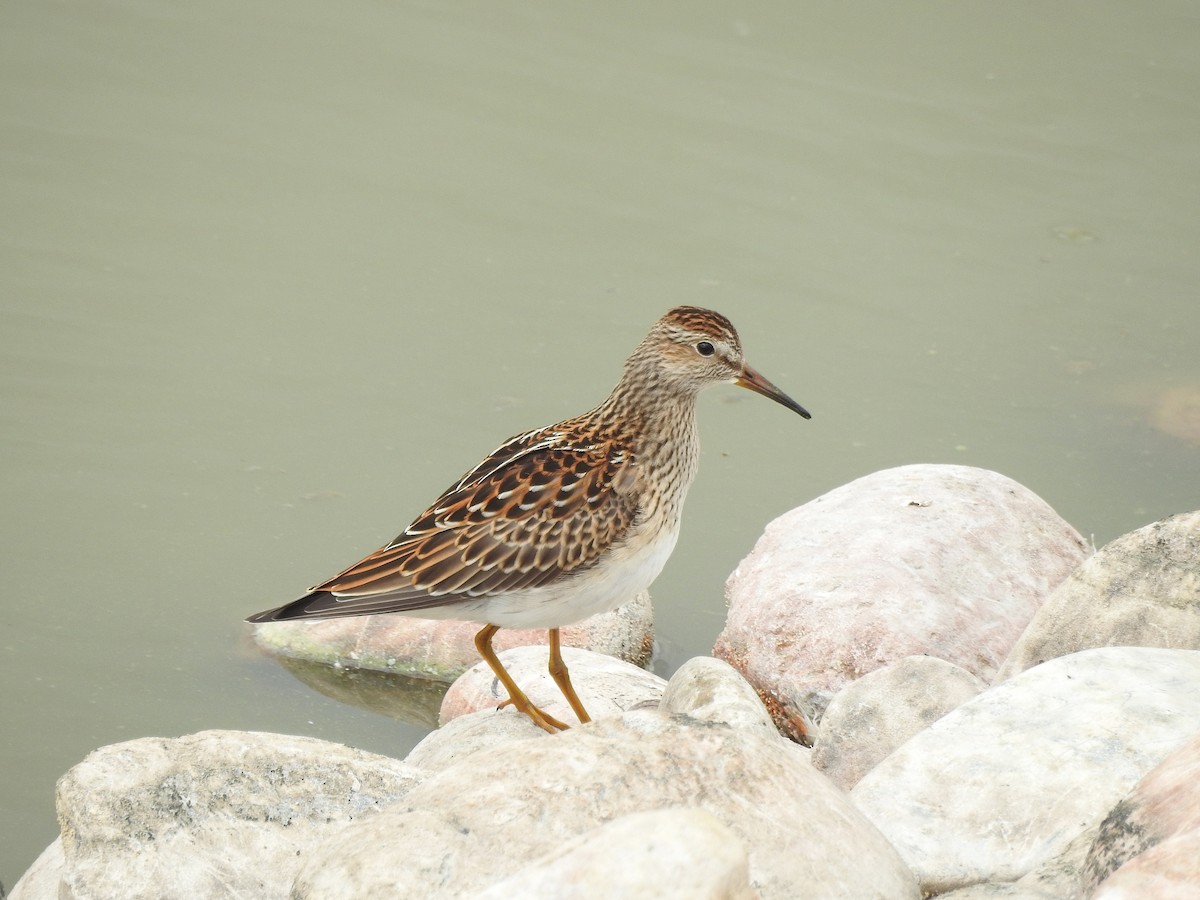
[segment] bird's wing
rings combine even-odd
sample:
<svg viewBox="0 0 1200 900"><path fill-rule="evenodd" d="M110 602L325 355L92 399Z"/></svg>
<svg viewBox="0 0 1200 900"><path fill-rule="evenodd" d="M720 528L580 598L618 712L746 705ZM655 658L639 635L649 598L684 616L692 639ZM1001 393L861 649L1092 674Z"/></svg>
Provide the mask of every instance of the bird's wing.
<svg viewBox="0 0 1200 900"><path fill-rule="evenodd" d="M315 588L304 598L249 620L334 617L426 609L465 600L539 587L590 566L631 530L638 512L637 463L630 453L607 441L583 444L551 429L512 438L466 475L390 543Z"/></svg>

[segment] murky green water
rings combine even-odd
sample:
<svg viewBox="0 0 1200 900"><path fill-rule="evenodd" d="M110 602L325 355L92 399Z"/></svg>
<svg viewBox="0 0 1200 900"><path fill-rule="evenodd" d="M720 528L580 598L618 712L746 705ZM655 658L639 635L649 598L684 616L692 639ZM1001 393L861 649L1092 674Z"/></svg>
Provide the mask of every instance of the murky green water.
<svg viewBox="0 0 1200 900"><path fill-rule="evenodd" d="M736 321L752 363L815 414L807 423L744 391L713 391L701 404L705 454L677 552L655 589L664 672L709 649L723 622L722 581L772 516L877 468L912 462L956 462L994 468L1032 487L1097 544L1169 513L1200 508L1200 447L1163 432L1158 397L1200 389L1200 14L1191 3L966 3L819 5L751 2L723 12L682 3L558 4L91 3L14 0L0 6L0 527L5 591L0 611L0 879L10 886L54 834L53 780L95 746L141 736L236 728L303 733L401 755L423 732L318 695L249 647L242 616L293 597L398 532L432 497L507 435L584 410L607 394L627 353L661 311L681 301L713 306Z"/></svg>

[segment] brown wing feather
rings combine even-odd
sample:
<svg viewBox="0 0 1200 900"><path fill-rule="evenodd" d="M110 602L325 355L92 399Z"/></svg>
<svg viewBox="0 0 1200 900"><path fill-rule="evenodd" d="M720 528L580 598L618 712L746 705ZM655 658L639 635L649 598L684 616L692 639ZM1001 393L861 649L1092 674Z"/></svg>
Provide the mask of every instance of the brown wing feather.
<svg viewBox="0 0 1200 900"><path fill-rule="evenodd" d="M535 588L591 566L629 531L637 514L637 491L627 489L636 479L636 462L628 452L617 450L609 440L574 447L552 429L522 435L505 444L454 485L392 542L311 590L315 593L273 612L276 618L316 618L423 609L494 594Z"/></svg>

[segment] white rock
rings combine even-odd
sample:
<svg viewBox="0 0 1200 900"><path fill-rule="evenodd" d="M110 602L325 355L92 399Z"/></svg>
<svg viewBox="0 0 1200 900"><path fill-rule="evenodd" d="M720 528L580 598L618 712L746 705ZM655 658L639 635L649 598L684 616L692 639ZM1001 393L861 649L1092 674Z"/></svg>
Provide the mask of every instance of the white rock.
<svg viewBox="0 0 1200 900"><path fill-rule="evenodd" d="M976 695L986 687L983 682L962 668L933 657L911 656L869 673L846 686L834 696L822 718L812 760L814 765L845 790L850 790L862 776L909 738Z"/></svg>
<svg viewBox="0 0 1200 900"><path fill-rule="evenodd" d="M1145 646L1200 650L1200 517L1199 511L1171 517L1128 533L1107 544L1053 592L1025 630L1000 669L999 680L1055 657L1096 646Z"/></svg>
<svg viewBox="0 0 1200 900"><path fill-rule="evenodd" d="M405 762L427 773L443 769L478 751L494 751L498 746L518 740L525 740L543 735L544 731L523 714L496 714L491 710L458 716L431 732L415 746L405 758Z"/></svg>
<svg viewBox="0 0 1200 900"><path fill-rule="evenodd" d="M663 714L686 716L689 720L729 725L740 728L758 729L775 737L777 733L770 715L754 690L736 670L726 662L709 657L696 657L685 662L669 680L661 696L660 709Z"/></svg>
<svg viewBox="0 0 1200 900"><path fill-rule="evenodd" d="M1082 537L1031 491L995 472L961 466L915 465L879 472L836 489L774 520L726 583L730 612L713 654L732 663L760 693L779 725L801 740L810 735L833 694L861 675L912 654L943 658L988 682L1044 598L1088 555Z"/></svg>
<svg viewBox="0 0 1200 900"><path fill-rule="evenodd" d="M529 862L561 849L563 844L623 815L669 807L692 806L707 810L737 837L749 855L750 882L764 900L793 897L898 900L917 897L916 885L895 852L840 791L787 746L787 741L758 732L707 724L687 726L651 710L640 710L558 734L506 744L494 753L477 753L430 776L393 809L347 829L308 859L293 888L293 900L364 900L394 896L469 897L517 874ZM593 896L614 896L603 884L596 884Z"/></svg>
<svg viewBox="0 0 1200 900"><path fill-rule="evenodd" d="M917 875L925 892L939 892L985 880L1015 880L1062 850L1080 832L1100 820L1131 786L1174 747L1200 729L1200 651L1105 647L1049 661L983 693L913 737L868 773L850 793L856 804L880 827Z"/></svg>
<svg viewBox="0 0 1200 900"><path fill-rule="evenodd" d="M713 815L699 808L673 808L627 814L564 843L559 849L479 894L475 900L593 900L601 889L609 897L652 897L658 900L755 900L759 896L749 885L748 856L737 836Z"/></svg>
<svg viewBox="0 0 1200 900"><path fill-rule="evenodd" d="M46 849L13 887L8 900L60 900L59 890L65 870L65 862L61 839L56 839Z"/></svg>
<svg viewBox="0 0 1200 900"><path fill-rule="evenodd" d="M98 749L59 780L57 798L64 863L62 895L77 900L245 897L286 899L293 875L314 848L348 823L370 819L405 795L420 780L417 771L398 761L311 738L243 732L210 731L176 739L144 738Z"/></svg>
<svg viewBox="0 0 1200 900"><path fill-rule="evenodd" d="M642 703L657 702L666 684L663 679L641 668L612 657L575 648L562 647L562 655L577 694L592 718L599 719L616 715ZM501 663L534 704L552 716L569 725L578 721L548 671L548 652L546 647L517 647L497 655ZM507 699L507 693L486 663L480 662L465 673L450 687L443 700L439 720L444 724L461 715L486 710L497 710L498 705ZM499 710L498 715L522 715L509 706Z"/></svg>
<svg viewBox="0 0 1200 900"><path fill-rule="evenodd" d="M1157 845L1190 833L1200 833L1200 733L1175 749L1137 783L1134 788L1102 821L1083 868L1083 889L1088 895L1116 870L1129 867L1124 876L1113 883L1127 883L1131 871L1137 871L1140 879L1152 872L1164 875L1163 864L1170 859L1172 866L1177 852L1150 853ZM1200 896L1200 854L1196 854L1189 869L1180 870L1178 874L1189 872L1196 891L1196 896ZM1145 857L1140 862L1130 865L1139 856Z"/></svg>
<svg viewBox="0 0 1200 900"><path fill-rule="evenodd" d="M1097 828L1093 826L1083 832L1069 844L1067 848L1015 882L983 882L937 895L938 900L1016 900L1081 900L1087 894L1080 894L1081 869L1088 849L1094 839Z"/></svg>

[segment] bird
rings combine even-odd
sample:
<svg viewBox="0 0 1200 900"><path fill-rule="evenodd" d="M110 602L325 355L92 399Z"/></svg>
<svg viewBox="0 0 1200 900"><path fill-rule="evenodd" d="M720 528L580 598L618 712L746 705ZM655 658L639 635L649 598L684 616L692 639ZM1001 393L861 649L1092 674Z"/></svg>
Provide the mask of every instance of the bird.
<svg viewBox="0 0 1200 900"><path fill-rule="evenodd" d="M548 629L549 673L581 724L592 721L573 686L561 653L559 628L619 606L652 585L676 545L685 497L697 473L700 455L695 400L704 388L728 382L766 396L808 420L810 413L746 363L737 330L723 314L695 306L677 306L664 314L632 352L615 387L602 403L583 414L512 437L454 483L393 540L290 603L247 617L249 623L320 619L394 613L422 618L471 620L483 625L474 640L477 651L509 694L499 707L510 705L548 733L564 731L568 725L534 705L503 666L492 648L492 637L502 628Z"/></svg>

